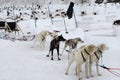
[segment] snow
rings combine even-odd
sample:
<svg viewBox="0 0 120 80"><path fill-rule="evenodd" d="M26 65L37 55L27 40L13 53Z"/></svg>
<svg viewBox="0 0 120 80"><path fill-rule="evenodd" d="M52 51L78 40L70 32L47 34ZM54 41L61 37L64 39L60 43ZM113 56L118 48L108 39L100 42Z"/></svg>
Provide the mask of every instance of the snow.
<svg viewBox="0 0 120 80"><path fill-rule="evenodd" d="M54 53L54 61L50 60L51 59L45 56L48 54L50 40L51 40L50 36L48 36L45 44L45 48L44 49L40 49L39 43L35 43L37 44L32 48L31 48L33 41L20 41L16 40L15 42L9 40L1 39L0 40L0 67L0 80L76 80L78 79L76 75L75 74L75 63L73 63L71 67L68 75L64 75L68 64L68 56L67 52L64 52L63 56L60 56L61 60L59 62L57 59L57 55L55 50ZM31 32L31 34L36 34L40 32L42 30L47 30L51 31L55 30L59 30L62 35L67 39L77 37L79 37L85 41L86 42L77 46L80 47L82 45L92 44L97 45L101 43L105 43L109 48L110 49L104 53L106 54L103 54L102 64L107 65L105 66L116 68L120 68L120 64L119 60L120 54L119 55L120 49L119 50L120 42L120 32L118 29L118 33L117 36L113 36L112 24L115 19L118 19L119 15L119 8L115 7L115 4L114 7L108 6L107 11L111 8L113 8L111 12L104 13L103 9L98 8L98 11L102 11L97 15L94 15L90 14L86 16L82 17L83 16L76 15L79 26L78 28L75 28L74 18L70 19L65 18L66 22L66 26L68 30L68 34L65 33L63 19L61 18L55 18L57 19L56 23L54 18L54 25L51 24L51 20L49 18L45 19L41 19L37 20L37 27L35 27L34 20L27 20L18 22L19 27L21 28L25 36L26 34L27 36L27 32ZM116 80L120 80L120 77L118 77L112 74L106 70L101 68L100 69L102 76L97 76L95 67L93 64L93 70L94 76L89 79L85 78L84 64L82 67L83 71L82 72L82 76L83 80ZM60 48L60 52L62 51L64 44L65 43L61 43ZM18 37L24 35L20 33L20 35L17 35L11 34ZM83 30L89 30L87 31L83 32L85 31ZM108 21L108 17L109 15L109 19ZM88 11L90 10L85 10ZM1 16L4 17L6 16ZM83 22L81 21L84 20ZM5 31L0 31L3 32Z"/></svg>

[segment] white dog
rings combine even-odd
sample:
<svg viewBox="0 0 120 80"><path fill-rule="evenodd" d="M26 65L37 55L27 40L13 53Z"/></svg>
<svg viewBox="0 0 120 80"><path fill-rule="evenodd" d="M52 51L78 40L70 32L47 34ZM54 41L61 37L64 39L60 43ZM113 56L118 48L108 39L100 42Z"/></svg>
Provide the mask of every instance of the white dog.
<svg viewBox="0 0 120 80"><path fill-rule="evenodd" d="M47 36L52 34L52 33L46 30L44 30L39 33L35 35L35 39L32 46L33 47L37 41L40 43L40 47L43 48L44 48L46 39Z"/></svg>
<svg viewBox="0 0 120 80"><path fill-rule="evenodd" d="M91 78L93 75L92 74L92 69L91 71L92 68L91 67L93 62L97 63L96 64L97 75L100 76L102 75L99 73L99 70L98 66L99 68L98 64L99 66L99 61L102 56L103 53L107 50L108 50L108 46L107 48L106 44L100 44L97 46L97 51L93 53L95 54L93 54L89 57L90 59L90 74Z"/></svg>
<svg viewBox="0 0 120 80"><path fill-rule="evenodd" d="M86 77L89 78L90 77L89 70L89 59L90 55L91 55L96 51L96 47L93 45L89 45L81 48L79 48L71 52L69 60L67 69L65 74L67 75L71 64L74 62L72 61L76 61L76 73L78 76L78 80L82 80L80 73L81 65L86 62L88 63L85 65L86 69Z"/></svg>

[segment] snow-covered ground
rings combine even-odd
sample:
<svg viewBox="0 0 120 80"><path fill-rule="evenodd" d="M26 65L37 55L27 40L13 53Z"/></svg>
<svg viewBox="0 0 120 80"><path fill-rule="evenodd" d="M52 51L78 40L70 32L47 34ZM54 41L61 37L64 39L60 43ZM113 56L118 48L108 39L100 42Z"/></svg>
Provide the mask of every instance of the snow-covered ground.
<svg viewBox="0 0 120 80"><path fill-rule="evenodd" d="M78 79L76 75L75 74L75 62L71 67L69 73L69 75L65 75L65 73L68 63L68 56L67 52L64 52L63 56L60 56L62 60L58 61L57 59L57 55L55 50L54 53L54 61L50 60L50 58L46 57L47 53L48 55L49 45L51 38L49 35L45 44L45 49L40 49L39 43L35 43L37 44L32 48L31 48L33 41L19 41L17 40L14 42L10 40L0 39L0 80L76 80ZM79 16L80 12L79 8L75 6L76 18L78 22L79 27L75 29L75 25L74 18L70 19L65 18L66 22L66 24L69 34L66 34L64 28L64 23L63 18L56 18L54 19L54 23L52 26L51 21L49 18L45 19L41 19L37 20L37 26L35 29L34 20L30 20L20 21L18 24L24 33L25 36L26 34L27 36L27 32L31 32L31 34L35 34L41 31L42 30L48 30L50 31L57 30L61 31L61 33L66 39L76 37L78 36L82 38L85 42L86 43L80 44L77 46L80 47L81 45L92 44L97 45L100 43L105 43L109 48L110 49L104 53L103 57L102 64L107 65L105 66L116 68L120 68L120 64L119 60L120 54L119 55L120 49L119 50L120 42L120 35L119 31L117 36L113 36L112 24L114 20L119 19L120 17L119 15L120 5L116 7L115 5L113 6L108 6L106 13L105 14L104 7L102 6L96 6L96 8L95 8L98 13L98 15L92 15L92 14L89 9L93 7L87 7L87 5L85 5L85 10L90 12L88 13L91 13L85 16ZM106 70L101 68L100 69L102 76L96 76L96 71L95 66L93 66L93 70L94 76L89 79L85 78L85 76L84 65L81 67L83 68L82 75L83 80L120 80L120 77L118 77L112 74ZM65 43L61 43L60 48L60 52L62 51L64 44ZM90 30L87 32L83 32L83 30ZM24 36L21 33L20 36ZM19 37L18 35L15 36ZM119 69L118 72L120 73Z"/></svg>

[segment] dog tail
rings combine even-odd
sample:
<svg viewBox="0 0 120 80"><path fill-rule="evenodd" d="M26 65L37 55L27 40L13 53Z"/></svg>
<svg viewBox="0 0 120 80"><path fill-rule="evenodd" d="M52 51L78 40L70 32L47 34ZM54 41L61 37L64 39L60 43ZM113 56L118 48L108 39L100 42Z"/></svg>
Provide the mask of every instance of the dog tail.
<svg viewBox="0 0 120 80"><path fill-rule="evenodd" d="M35 35L32 36L34 37L30 40L32 41L35 37Z"/></svg>

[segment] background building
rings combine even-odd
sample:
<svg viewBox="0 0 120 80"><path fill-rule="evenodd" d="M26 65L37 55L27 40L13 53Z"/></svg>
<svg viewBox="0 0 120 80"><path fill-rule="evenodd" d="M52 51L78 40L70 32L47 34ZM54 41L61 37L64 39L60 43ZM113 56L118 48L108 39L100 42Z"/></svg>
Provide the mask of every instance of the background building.
<svg viewBox="0 0 120 80"><path fill-rule="evenodd" d="M34 3L41 4L49 4L47 3L52 2L53 5L55 3L60 4L67 4L72 1L72 2L76 2L74 3L78 4L90 3L91 4L96 3L100 3L104 2L113 3L120 2L120 0L0 0L0 3L3 4L9 3L17 5L15 4L30 4Z"/></svg>

